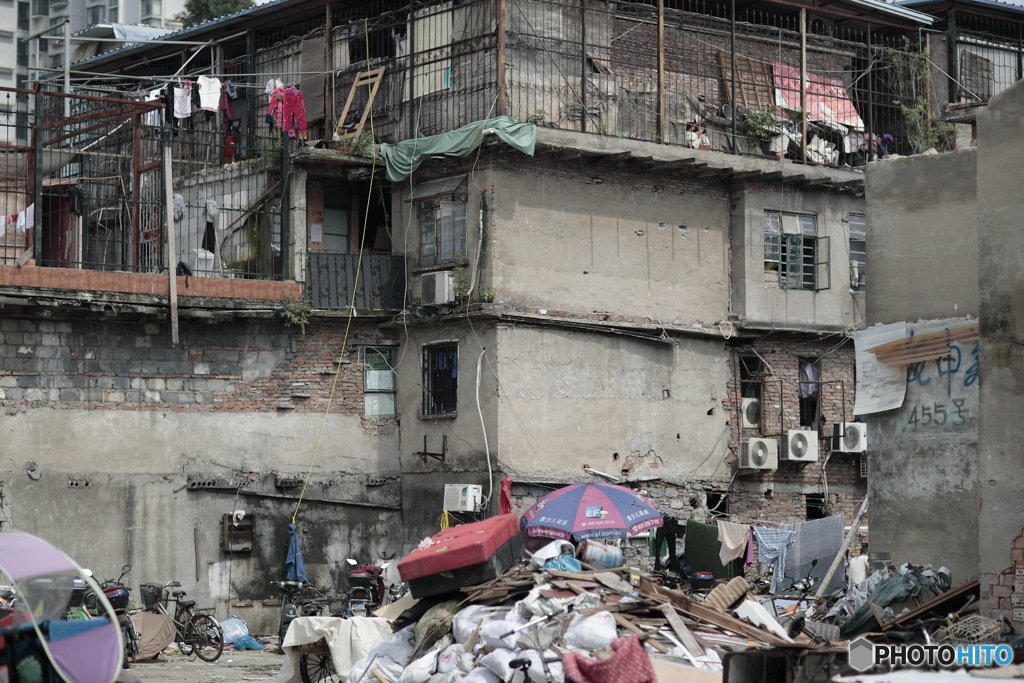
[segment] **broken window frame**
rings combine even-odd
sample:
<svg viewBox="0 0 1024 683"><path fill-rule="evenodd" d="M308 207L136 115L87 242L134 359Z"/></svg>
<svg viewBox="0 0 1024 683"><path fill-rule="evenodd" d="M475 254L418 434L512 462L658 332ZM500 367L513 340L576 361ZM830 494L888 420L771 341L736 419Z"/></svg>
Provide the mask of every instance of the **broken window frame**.
<svg viewBox="0 0 1024 683"><path fill-rule="evenodd" d="M458 365L459 355L457 342L447 341L423 345L422 368L422 417L444 417L457 415Z"/></svg>
<svg viewBox="0 0 1024 683"><path fill-rule="evenodd" d="M420 266L433 266L459 262L465 260L467 237L467 203L464 185L449 194L415 200L418 224L420 231L420 249L419 262Z"/></svg>
<svg viewBox="0 0 1024 683"><path fill-rule="evenodd" d="M363 349L364 386L364 416L392 416L397 414L396 407L396 376L395 367L397 351L397 347L389 346L368 346Z"/></svg>
<svg viewBox="0 0 1024 683"><path fill-rule="evenodd" d="M797 214L771 210L764 210L764 282L766 286L792 290L801 290L817 292L831 288L830 249L830 236L817 235L817 216L812 214ZM787 232L784 227L795 222L797 231Z"/></svg>
<svg viewBox="0 0 1024 683"><path fill-rule="evenodd" d="M821 422L821 381L819 359L806 357L798 357L797 397L799 409L799 425L817 431ZM813 383L803 379L803 368L806 364L812 366L816 369L815 375L816 379ZM803 385L813 384L813 395L801 396Z"/></svg>
<svg viewBox="0 0 1024 683"><path fill-rule="evenodd" d="M864 291L866 286L865 266L866 262L866 216L862 214L849 214L849 251L850 273L850 291Z"/></svg>

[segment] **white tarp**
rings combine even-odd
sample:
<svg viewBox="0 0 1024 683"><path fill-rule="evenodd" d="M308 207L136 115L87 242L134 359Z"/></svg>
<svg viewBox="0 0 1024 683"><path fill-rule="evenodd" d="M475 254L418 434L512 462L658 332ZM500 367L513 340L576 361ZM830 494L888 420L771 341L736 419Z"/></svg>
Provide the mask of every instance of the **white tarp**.
<svg viewBox="0 0 1024 683"><path fill-rule="evenodd" d="M906 391L907 365L889 365L881 362L867 350L883 344L907 338L907 323L901 322L884 325L879 325L854 333L856 359L856 396L854 410L854 415L859 416L899 408L903 403Z"/></svg>
<svg viewBox="0 0 1024 683"><path fill-rule="evenodd" d="M375 644L392 639L392 630L388 620L372 617L355 617L343 619L336 617L300 617L291 622L282 646L287 658L278 675L277 683L297 683L301 680L298 669L299 655L295 647L313 643L324 638L329 647L335 671L345 680L354 663L364 657Z"/></svg>

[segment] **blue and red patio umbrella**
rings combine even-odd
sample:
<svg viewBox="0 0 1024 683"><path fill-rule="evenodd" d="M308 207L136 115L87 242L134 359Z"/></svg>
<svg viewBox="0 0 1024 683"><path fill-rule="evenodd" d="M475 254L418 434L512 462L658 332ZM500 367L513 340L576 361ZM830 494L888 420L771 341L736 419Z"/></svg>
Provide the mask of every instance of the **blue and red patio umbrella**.
<svg viewBox="0 0 1024 683"><path fill-rule="evenodd" d="M588 482L580 482L555 490L540 499L524 513L520 521L521 525L530 536L569 540L571 536L577 540L626 537L663 525L663 517L649 500L629 488L611 484Z"/></svg>

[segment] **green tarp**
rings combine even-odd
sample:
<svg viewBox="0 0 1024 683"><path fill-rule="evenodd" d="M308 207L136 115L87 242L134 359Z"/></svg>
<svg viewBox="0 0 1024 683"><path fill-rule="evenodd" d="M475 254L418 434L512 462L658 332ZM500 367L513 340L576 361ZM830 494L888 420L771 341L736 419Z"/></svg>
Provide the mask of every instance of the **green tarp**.
<svg viewBox="0 0 1024 683"><path fill-rule="evenodd" d="M686 523L685 548L685 564L690 567L690 573L699 572L710 572L717 579L734 577L732 566L723 566L719 558L721 543L718 539L718 525L707 524L688 519Z"/></svg>
<svg viewBox="0 0 1024 683"><path fill-rule="evenodd" d="M427 156L442 155L460 157L468 155L481 145L486 131L492 130L500 139L525 154L533 156L536 139L536 126L519 122L512 118L503 116L475 122L449 132L432 136L405 140L395 144L382 143L379 151L385 162L387 179L392 182L398 182L406 179L416 170Z"/></svg>

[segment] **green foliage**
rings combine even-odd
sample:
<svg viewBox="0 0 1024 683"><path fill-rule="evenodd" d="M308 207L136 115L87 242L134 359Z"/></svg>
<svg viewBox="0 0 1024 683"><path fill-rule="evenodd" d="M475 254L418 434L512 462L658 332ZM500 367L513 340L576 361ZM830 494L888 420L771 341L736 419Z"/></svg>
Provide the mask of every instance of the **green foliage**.
<svg viewBox="0 0 1024 683"><path fill-rule="evenodd" d="M483 291L481 295L482 300L486 303L493 303L495 299L495 295L494 291L488 288Z"/></svg>
<svg viewBox="0 0 1024 683"><path fill-rule="evenodd" d="M280 138L269 136L258 136L256 144L256 150L258 157L258 163L263 170L275 169L280 166L283 148L283 144Z"/></svg>
<svg viewBox="0 0 1024 683"><path fill-rule="evenodd" d="M768 141L772 135L779 132L780 128L780 121L775 112L773 107L766 107L753 112L745 120L747 127L747 135L748 139L757 144Z"/></svg>
<svg viewBox="0 0 1024 683"><path fill-rule="evenodd" d="M353 140L350 146L351 155L369 157L373 155L374 137L368 132L362 132L357 139Z"/></svg>
<svg viewBox="0 0 1024 683"><path fill-rule="evenodd" d="M253 7L255 3L251 0L186 0L184 11L175 16L176 20L181 22L185 28L197 25Z"/></svg>
<svg viewBox="0 0 1024 683"><path fill-rule="evenodd" d="M280 311L282 317L288 326L297 326L303 329L310 319L312 311L311 301L296 299L288 302Z"/></svg>
<svg viewBox="0 0 1024 683"><path fill-rule="evenodd" d="M455 257L455 265L452 270L453 276L453 284L456 295L459 299L463 299L468 294L468 285L465 278L465 256L459 252Z"/></svg>
<svg viewBox="0 0 1024 683"><path fill-rule="evenodd" d="M526 123L537 125L541 124L545 119L547 115L547 112L541 109L539 109L534 111L534 113L527 116L526 119Z"/></svg>
<svg viewBox="0 0 1024 683"><path fill-rule="evenodd" d="M891 67L893 87L895 97L894 104L898 106L902 114L904 122L904 134L911 144L920 151L934 147L941 151L948 151L955 146L955 134L953 125L933 118L929 100L931 89L931 72L926 55L918 49L912 47L908 38L904 37L902 46L898 49L887 50Z"/></svg>

